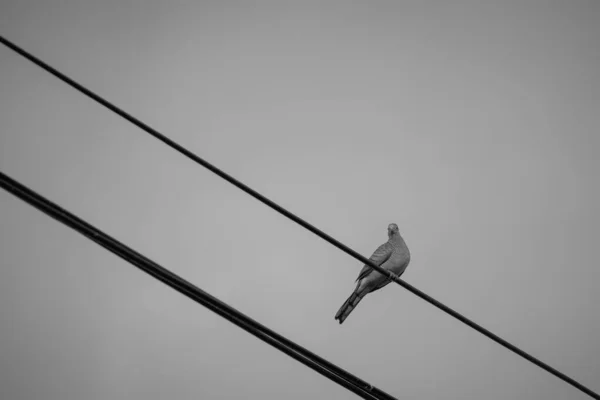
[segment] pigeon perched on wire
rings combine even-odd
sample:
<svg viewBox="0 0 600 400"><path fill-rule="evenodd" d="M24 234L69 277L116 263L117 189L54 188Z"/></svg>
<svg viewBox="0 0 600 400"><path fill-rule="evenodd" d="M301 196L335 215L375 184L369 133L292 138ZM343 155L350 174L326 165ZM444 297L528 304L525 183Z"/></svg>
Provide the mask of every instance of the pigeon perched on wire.
<svg viewBox="0 0 600 400"><path fill-rule="evenodd" d="M370 258L374 263L384 269L392 272L398 276L402 275L406 269L410 261L410 253L406 244L399 232L398 227L394 222L388 226L388 241L379 247ZM358 282L354 291L335 315L335 318L341 325L366 294L373 292L385 286L392 281L389 277L374 270L366 264L361 271L356 281Z"/></svg>

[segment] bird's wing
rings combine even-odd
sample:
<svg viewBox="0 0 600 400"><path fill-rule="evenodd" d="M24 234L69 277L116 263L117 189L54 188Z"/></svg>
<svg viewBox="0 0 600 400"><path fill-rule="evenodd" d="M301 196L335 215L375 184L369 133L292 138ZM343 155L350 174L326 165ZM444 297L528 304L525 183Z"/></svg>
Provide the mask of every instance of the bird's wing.
<svg viewBox="0 0 600 400"><path fill-rule="evenodd" d="M377 248L377 249L369 259L374 262L377 266L381 266L391 256L393 249L392 245L388 241L382 245ZM358 281L364 278L374 270L366 264L360 272L358 277L356 281Z"/></svg>
<svg viewBox="0 0 600 400"><path fill-rule="evenodd" d="M380 283L379 285L372 289L370 293L372 293L384 287L391 282L391 278L390 280L389 277L387 279L381 282ZM398 277L401 277L404 272L403 270L402 272L398 274Z"/></svg>

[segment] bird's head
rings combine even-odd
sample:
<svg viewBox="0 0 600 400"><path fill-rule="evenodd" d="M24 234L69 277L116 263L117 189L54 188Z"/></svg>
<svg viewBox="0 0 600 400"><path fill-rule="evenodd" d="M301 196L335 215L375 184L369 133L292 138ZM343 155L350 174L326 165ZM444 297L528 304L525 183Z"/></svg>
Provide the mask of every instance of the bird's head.
<svg viewBox="0 0 600 400"><path fill-rule="evenodd" d="M399 230L397 225L394 223L392 223L388 225L388 235L390 238L394 236L399 234Z"/></svg>

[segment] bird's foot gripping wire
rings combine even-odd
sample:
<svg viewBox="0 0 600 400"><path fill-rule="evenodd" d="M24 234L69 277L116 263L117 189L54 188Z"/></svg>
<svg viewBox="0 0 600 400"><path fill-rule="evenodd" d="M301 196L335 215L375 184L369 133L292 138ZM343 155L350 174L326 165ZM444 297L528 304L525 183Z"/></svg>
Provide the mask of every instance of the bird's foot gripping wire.
<svg viewBox="0 0 600 400"><path fill-rule="evenodd" d="M399 280L399 276L393 273L394 272L389 272L388 277L391 281L397 281Z"/></svg>

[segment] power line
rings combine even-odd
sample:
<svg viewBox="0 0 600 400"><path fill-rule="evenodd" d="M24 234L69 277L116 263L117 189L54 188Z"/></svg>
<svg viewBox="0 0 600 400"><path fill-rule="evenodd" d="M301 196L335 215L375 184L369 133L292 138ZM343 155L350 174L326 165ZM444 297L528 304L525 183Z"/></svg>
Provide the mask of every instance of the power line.
<svg viewBox="0 0 600 400"><path fill-rule="evenodd" d="M20 183L0 171L0 187L53 218L66 225L155 278L245 330L260 339L321 374L365 399L372 400L398 400L392 396L373 386L261 324L214 297L175 274L137 252Z"/></svg>
<svg viewBox="0 0 600 400"><path fill-rule="evenodd" d="M302 219L211 164L190 151L101 97L1 36L0 42L11 49L74 88L130 122L165 144L229 182L251 196L325 240L339 249L384 275L386 275L393 281L419 297L511 351L583 392L596 399L600 400L600 395L559 371L515 346L483 327L399 278L397 275L378 266L370 260Z"/></svg>

